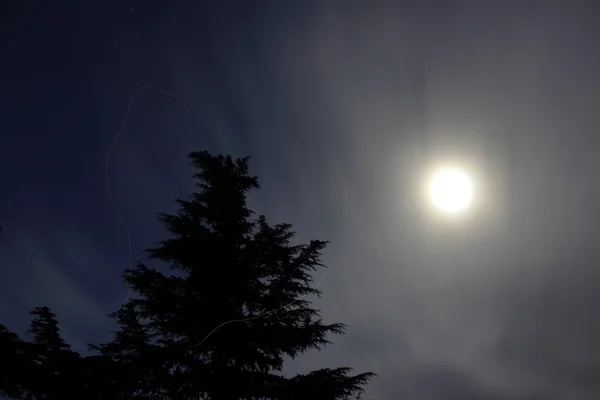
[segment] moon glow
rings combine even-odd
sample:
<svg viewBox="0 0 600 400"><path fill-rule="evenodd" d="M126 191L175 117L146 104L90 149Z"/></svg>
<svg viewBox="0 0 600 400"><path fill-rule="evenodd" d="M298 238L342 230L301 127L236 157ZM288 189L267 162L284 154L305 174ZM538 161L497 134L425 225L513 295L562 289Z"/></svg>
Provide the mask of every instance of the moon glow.
<svg viewBox="0 0 600 400"><path fill-rule="evenodd" d="M473 183L470 177L464 172L456 168L442 168L435 172L430 179L428 187L428 197L432 204L439 210L447 214L456 214L462 212L468 209L473 199Z"/></svg>

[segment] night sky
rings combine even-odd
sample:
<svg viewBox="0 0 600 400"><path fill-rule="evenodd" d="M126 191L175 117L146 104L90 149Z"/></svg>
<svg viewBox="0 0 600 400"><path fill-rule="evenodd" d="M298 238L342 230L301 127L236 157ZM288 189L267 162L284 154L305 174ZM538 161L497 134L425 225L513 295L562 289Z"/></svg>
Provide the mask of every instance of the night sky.
<svg viewBox="0 0 600 400"><path fill-rule="evenodd" d="M0 8L0 162L0 226L0 322L22 335L27 326L31 307L48 304L58 315L64 337L79 351L86 353L86 343L108 340L112 322L105 316L123 303L128 291L119 276L129 265L129 239L133 261L148 261L142 251L164 237L164 230L155 219L156 212L176 212L175 199L194 191L186 153L198 149L251 157L251 172L259 176L262 190L250 196L250 206L273 222L292 222L299 241L331 240L323 260L329 267L320 287L324 297L314 302L327 322L345 322L349 329L322 352L310 352L287 365L287 375L324 367L348 366L380 375L367 386L367 398L425 400L584 400L600 398L600 230L598 206L600 191L600 55L600 8L592 1L246 1L157 1L7 1ZM427 166L450 154L475 167L480 200L469 216L451 221L431 212L416 193ZM129 232L129 238L110 200L105 173L107 150L118 132L134 92L142 85L157 87L139 90L120 136L107 157L112 194Z"/></svg>

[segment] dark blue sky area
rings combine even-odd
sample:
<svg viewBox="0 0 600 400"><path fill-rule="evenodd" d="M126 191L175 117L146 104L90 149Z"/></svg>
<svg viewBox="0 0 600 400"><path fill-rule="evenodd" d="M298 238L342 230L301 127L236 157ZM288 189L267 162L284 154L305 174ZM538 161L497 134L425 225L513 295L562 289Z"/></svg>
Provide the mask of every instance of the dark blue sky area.
<svg viewBox="0 0 600 400"><path fill-rule="evenodd" d="M2 318L22 322L27 308L35 304L50 303L63 318L82 313L91 321L76 327L85 335L98 331L98 318L123 300L125 292L117 277L127 263L127 238L108 196L105 175L105 160L108 146L117 133L132 95L140 85L156 86L175 94L176 100L150 88L140 91L133 104L125 127L109 158L109 172L116 201L130 229L136 251L150 244L160 231L149 231L143 227L153 222L153 213L165 208L172 210L172 199L187 194L191 186L179 191L173 177L185 179L189 173L184 155L196 147L225 152L219 129L234 141L240 155L248 153L248 135L244 114L228 76L239 58L248 57L252 50L240 43L239 37L259 34L243 18L249 13L239 6L202 9L167 3L77 4L43 4L11 5L2 18L4 103L1 144L3 196L1 214L5 234L3 246L3 291L9 298L2 313ZM77 295L71 289L92 300L87 304L77 304ZM137 221L133 216L141 213L147 221ZM184 105L191 109L191 119L185 112ZM231 45L223 50L225 41Z"/></svg>
<svg viewBox="0 0 600 400"><path fill-rule="evenodd" d="M4 104L0 150L4 168L0 179L4 188L0 215L5 234L2 249L4 305L1 316L14 329L21 332L28 322L27 310L36 305L49 304L59 315L65 335L82 351L84 342L105 338L109 330L104 314L115 309L128 293L118 277L128 263L128 237L110 200L105 173L107 150L119 130L134 91L145 85L134 98L124 129L109 153L109 178L114 199L131 235L133 262L147 259L139 252L161 238L162 229L154 220L158 211L175 211L173 199L187 195L193 188L185 154L203 148L236 156L257 155L277 148L278 141L297 135L301 142L302 123L295 123L294 111L284 107L275 95L277 83L268 77L272 67L266 54L279 24L296 21L303 16L291 7L249 7L247 2L230 2L221 6L163 2L40 4L7 5L2 17ZM270 137L266 144L253 143L250 124L268 114L262 133ZM284 179L277 172L263 173L260 181ZM259 159L253 165L255 173L262 173ZM282 156L274 153L264 165Z"/></svg>

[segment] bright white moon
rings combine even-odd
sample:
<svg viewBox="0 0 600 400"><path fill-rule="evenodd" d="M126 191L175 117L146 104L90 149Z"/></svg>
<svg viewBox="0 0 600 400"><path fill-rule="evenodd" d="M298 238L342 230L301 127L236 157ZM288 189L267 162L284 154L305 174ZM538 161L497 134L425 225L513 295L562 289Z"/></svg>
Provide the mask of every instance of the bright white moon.
<svg viewBox="0 0 600 400"><path fill-rule="evenodd" d="M457 169L448 168L441 169L434 174L431 179L428 190L429 197L434 206L446 213L453 214L466 210L471 203L473 196L473 185L471 179L463 172Z"/></svg>

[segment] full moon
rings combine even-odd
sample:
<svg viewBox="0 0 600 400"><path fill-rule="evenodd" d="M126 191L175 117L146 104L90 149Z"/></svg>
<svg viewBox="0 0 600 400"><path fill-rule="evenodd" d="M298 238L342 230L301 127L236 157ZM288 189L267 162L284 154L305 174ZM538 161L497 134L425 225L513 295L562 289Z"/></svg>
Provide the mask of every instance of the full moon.
<svg viewBox="0 0 600 400"><path fill-rule="evenodd" d="M456 168L442 168L435 172L431 178L428 187L428 192L429 198L433 205L439 210L448 214L456 214L464 211L469 208L473 198L473 184L471 178L464 172Z"/></svg>

